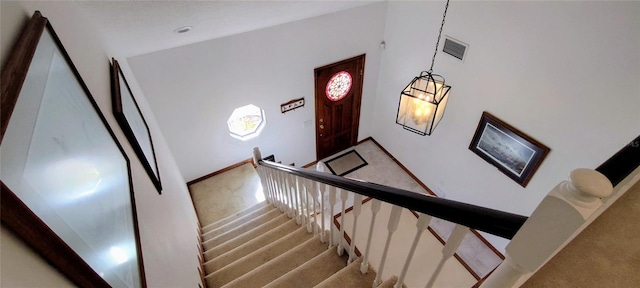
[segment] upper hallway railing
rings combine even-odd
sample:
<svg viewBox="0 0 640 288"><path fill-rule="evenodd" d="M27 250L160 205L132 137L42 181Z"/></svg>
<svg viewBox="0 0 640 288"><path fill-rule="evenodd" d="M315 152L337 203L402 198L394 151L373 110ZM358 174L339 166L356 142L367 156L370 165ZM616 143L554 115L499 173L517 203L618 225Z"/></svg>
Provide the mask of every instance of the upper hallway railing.
<svg viewBox="0 0 640 288"><path fill-rule="evenodd" d="M439 218L471 228L509 239L513 237L527 219L527 217L497 210L451 200L418 193L359 180L352 179L307 169L302 169L284 165L269 161L257 160L257 164L293 175L332 186L368 197Z"/></svg>

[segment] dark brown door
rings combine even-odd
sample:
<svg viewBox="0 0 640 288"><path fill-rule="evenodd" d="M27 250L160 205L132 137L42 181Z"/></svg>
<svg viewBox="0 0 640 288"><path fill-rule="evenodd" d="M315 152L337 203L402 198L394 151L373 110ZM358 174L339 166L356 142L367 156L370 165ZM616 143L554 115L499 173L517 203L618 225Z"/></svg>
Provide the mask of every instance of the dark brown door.
<svg viewBox="0 0 640 288"><path fill-rule="evenodd" d="M315 87L316 155L318 160L325 158L335 153L355 145L357 141L362 93L363 78L365 59L365 54L315 69Z"/></svg>

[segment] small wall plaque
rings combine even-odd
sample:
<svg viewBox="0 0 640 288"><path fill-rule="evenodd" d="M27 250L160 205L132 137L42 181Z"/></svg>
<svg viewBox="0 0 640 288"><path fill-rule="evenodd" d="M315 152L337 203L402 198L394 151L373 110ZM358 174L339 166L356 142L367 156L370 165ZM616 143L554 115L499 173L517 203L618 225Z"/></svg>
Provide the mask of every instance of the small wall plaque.
<svg viewBox="0 0 640 288"><path fill-rule="evenodd" d="M294 110L298 108L304 107L304 102L305 104L304 98L298 98L300 99L295 99L283 104L281 104L281 113L285 113L289 111Z"/></svg>

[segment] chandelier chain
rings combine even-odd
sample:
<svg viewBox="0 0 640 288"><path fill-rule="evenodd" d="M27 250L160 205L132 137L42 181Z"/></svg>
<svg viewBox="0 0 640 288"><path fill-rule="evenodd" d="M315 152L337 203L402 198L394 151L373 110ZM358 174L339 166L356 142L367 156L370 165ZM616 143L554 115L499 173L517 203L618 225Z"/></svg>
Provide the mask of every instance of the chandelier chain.
<svg viewBox="0 0 640 288"><path fill-rule="evenodd" d="M432 60L431 66L428 72L431 74L432 73L435 60L437 52L438 52L439 41L440 41L443 28L443 27L445 23L445 19L447 11L449 4L449 0L447 0L445 8L443 15L441 26L440 28L434 53Z"/></svg>

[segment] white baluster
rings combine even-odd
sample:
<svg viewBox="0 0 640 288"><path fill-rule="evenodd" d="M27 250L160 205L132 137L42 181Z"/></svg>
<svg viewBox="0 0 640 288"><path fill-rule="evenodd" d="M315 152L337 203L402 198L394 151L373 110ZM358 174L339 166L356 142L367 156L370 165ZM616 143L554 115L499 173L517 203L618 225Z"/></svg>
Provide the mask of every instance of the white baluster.
<svg viewBox="0 0 640 288"><path fill-rule="evenodd" d="M434 284L442 269L447 260L451 258L455 253L463 240L466 234L470 230L466 227L458 224L457 223L454 229L443 248L442 253L443 255L436 269L433 273L429 281L426 286L426 288L431 288Z"/></svg>
<svg viewBox="0 0 640 288"><path fill-rule="evenodd" d="M276 186L274 173L273 169L269 168L265 170L267 172L269 181L270 190L274 201L272 204L274 207L278 207L279 203L278 205L279 200L278 198Z"/></svg>
<svg viewBox="0 0 640 288"><path fill-rule="evenodd" d="M351 236L351 243L350 248L349 257L347 261L347 265L354 261L357 257L355 252L356 242L356 231L358 218L361 212L361 211L363 196L357 193L353 193L354 197L354 203L352 212L354 217L354 219Z"/></svg>
<svg viewBox="0 0 640 288"><path fill-rule="evenodd" d="M307 225L308 228L311 222L311 218L309 218L309 207L309 193L307 187L308 183L308 179L302 179L302 194L299 195L304 198L303 202L304 208L304 225Z"/></svg>
<svg viewBox="0 0 640 288"><path fill-rule="evenodd" d="M381 284L381 277L383 273L387 255L391 240L394 233L397 229L401 214L403 208L399 206L393 205L390 216L388 226L388 233L385 244L380 264L378 269L377 274L372 286L374 288Z"/></svg>
<svg viewBox="0 0 640 288"><path fill-rule="evenodd" d="M279 185L277 175L277 171L274 169L270 169L270 172L272 176L272 180L274 192L274 194L276 198L276 208L280 209L282 204L282 202Z"/></svg>
<svg viewBox="0 0 640 288"><path fill-rule="evenodd" d="M301 194L304 188L302 186L300 177L296 176L295 175L296 185L296 198L298 214L297 213L296 223L299 225L303 225L303 219L304 211L302 203L303 198L302 200Z"/></svg>
<svg viewBox="0 0 640 288"><path fill-rule="evenodd" d="M372 219L371 220L368 236L366 248L360 268L361 273L364 274L368 272L368 260L372 238L375 222L377 214L380 210L382 201L375 199L371 200Z"/></svg>
<svg viewBox="0 0 640 288"><path fill-rule="evenodd" d="M256 166L256 170L259 176L262 188L263 193L267 202L267 203L271 203L270 200L269 194L267 188L265 176L263 172L263 167L259 165L258 164L260 160L262 160L261 152L258 147L254 147L253 150L253 163L258 166Z"/></svg>
<svg viewBox="0 0 640 288"><path fill-rule="evenodd" d="M281 212L286 213L286 201L287 203L286 196L286 184L284 181L283 172L277 170L278 179L279 187L279 192L281 196L281 204L280 208Z"/></svg>
<svg viewBox="0 0 640 288"><path fill-rule="evenodd" d="M284 213L285 211L285 201L286 203L285 196L285 192L282 174L279 170L276 170L276 177L278 186L278 190L280 201L280 208L279 206L280 211Z"/></svg>
<svg viewBox="0 0 640 288"><path fill-rule="evenodd" d="M328 248L332 248L336 245L334 239L336 235L336 233L334 227L335 227L334 222L334 208L336 201L336 187L332 186L330 186L329 190L329 194L330 216L330 225L329 223L330 231L329 244Z"/></svg>
<svg viewBox="0 0 640 288"><path fill-rule="evenodd" d="M278 201L279 201L276 189L274 176L273 173L273 169L269 168L265 169L265 170L269 184L269 189L273 200L272 205L275 207L279 207Z"/></svg>
<svg viewBox="0 0 640 288"><path fill-rule="evenodd" d="M263 193L267 202L267 203L271 203L269 195L265 177L263 173L263 167L261 166L257 166L256 169L256 171L260 179L260 184L262 188Z"/></svg>
<svg viewBox="0 0 640 288"><path fill-rule="evenodd" d="M344 247L343 243L344 239L344 220L346 216L345 213L345 207L348 196L347 191L340 189L339 188L340 197L342 202L341 207L341 216L340 229L338 241L337 250L338 255L342 256L344 252Z"/></svg>
<svg viewBox="0 0 640 288"><path fill-rule="evenodd" d="M286 173L283 172L283 177L286 184L286 188L287 204L287 214L289 218L293 218L293 210L294 208L292 202L292 186L293 186L290 180L290 174Z"/></svg>
<svg viewBox="0 0 640 288"><path fill-rule="evenodd" d="M321 242L322 243L326 243L326 233L325 218L326 214L325 209L325 199L326 184L322 183L318 183L319 190L318 191L319 196L320 206L321 230L320 234Z"/></svg>
<svg viewBox="0 0 640 288"><path fill-rule="evenodd" d="M319 203L318 202L318 182L309 180L312 182L312 188L311 193L313 201L313 207L312 211L313 215L314 223L313 227L314 235L318 235L318 231L319 227L318 222L318 217L317 208Z"/></svg>
<svg viewBox="0 0 640 288"><path fill-rule="evenodd" d="M291 193L292 217L294 217L297 221L298 217L298 211L296 195L297 193L297 189L296 185L297 181L294 175L290 174L288 174L288 180L290 184Z"/></svg>
<svg viewBox="0 0 640 288"><path fill-rule="evenodd" d="M413 242L402 270L400 275L394 287L395 288L402 288L404 280L410 264L414 255L416 247L420 240L422 233L427 229L432 218L431 216L424 214L420 213L416 225L417 231Z"/></svg>
<svg viewBox="0 0 640 288"><path fill-rule="evenodd" d="M270 204L274 203L274 201L270 185L268 176L266 172L267 168L266 168L263 166L259 166L259 168L261 172L262 177L264 178L263 191L265 193L268 203Z"/></svg>
<svg viewBox="0 0 640 288"><path fill-rule="evenodd" d="M306 216L308 220L307 221L307 232L310 233L314 231L312 225L312 223L311 219L312 215L309 213L314 213L315 208L311 210L311 206L315 205L314 204L313 196L312 193L313 189L313 185L309 179L305 179L305 185L306 191L305 196L307 204L307 211ZM316 224L314 223L313 223L314 226Z"/></svg>

